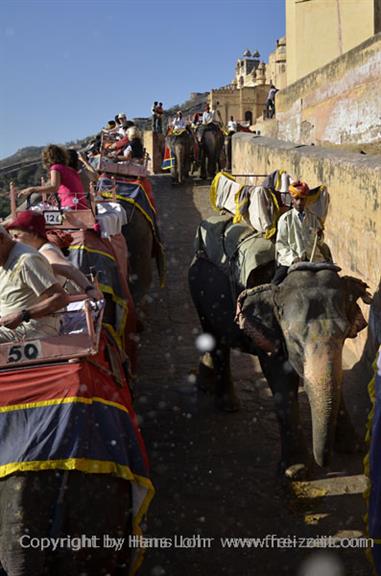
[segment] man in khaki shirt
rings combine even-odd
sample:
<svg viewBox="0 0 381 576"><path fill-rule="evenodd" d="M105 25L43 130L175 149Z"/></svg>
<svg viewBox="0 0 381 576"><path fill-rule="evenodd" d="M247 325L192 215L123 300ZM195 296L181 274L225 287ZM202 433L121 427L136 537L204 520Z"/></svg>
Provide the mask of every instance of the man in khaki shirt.
<svg viewBox="0 0 381 576"><path fill-rule="evenodd" d="M309 189L306 183L298 181L289 185L289 192L292 197L292 209L283 214L278 220L276 242L276 256L277 268L274 276L272 280L272 284L280 284L286 276L289 267L293 264L299 261L309 261L313 255L315 261L326 260L320 251L323 234L323 227L320 219L306 208L306 199L309 193Z"/></svg>
<svg viewBox="0 0 381 576"><path fill-rule="evenodd" d="M57 335L59 328L59 319L52 314L63 308L68 303L68 298L65 292L56 279L49 263L44 257L32 248L21 243L13 240L4 227L0 225L0 343Z"/></svg>

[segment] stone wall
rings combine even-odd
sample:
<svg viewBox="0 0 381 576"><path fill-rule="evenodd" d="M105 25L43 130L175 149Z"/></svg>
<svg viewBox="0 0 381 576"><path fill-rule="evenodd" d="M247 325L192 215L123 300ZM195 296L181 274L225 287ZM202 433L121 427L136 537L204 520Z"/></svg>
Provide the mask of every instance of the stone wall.
<svg viewBox="0 0 381 576"><path fill-rule="evenodd" d="M239 133L233 137L233 160L232 173L242 175L267 174L277 169L285 169L296 178L304 179L312 188L322 183L327 184L331 200L326 225L325 235L335 260L343 270L343 274L349 274L360 278L369 284L372 291L376 290L380 280L381 248L381 166L378 158L359 154L329 150L317 147L306 146L298 147L293 144L251 134ZM353 342L354 350L357 354L362 346L364 335ZM244 182L249 181L243 177Z"/></svg>
<svg viewBox="0 0 381 576"><path fill-rule="evenodd" d="M150 157L149 165L148 166L149 170L155 174L162 173L161 166L164 155L165 138L163 134L154 133L149 130L145 130L143 134L143 142L144 146Z"/></svg>
<svg viewBox="0 0 381 576"><path fill-rule="evenodd" d="M381 34L377 34L367 41L281 91L276 95L276 115L278 123L278 139L305 144L328 142L337 144L350 143L375 142L381 138L381 93L379 89L381 78Z"/></svg>
<svg viewBox="0 0 381 576"><path fill-rule="evenodd" d="M380 5L380 0L286 0L287 73L287 84L289 85L330 62L358 45L380 31L376 16L376 12Z"/></svg>

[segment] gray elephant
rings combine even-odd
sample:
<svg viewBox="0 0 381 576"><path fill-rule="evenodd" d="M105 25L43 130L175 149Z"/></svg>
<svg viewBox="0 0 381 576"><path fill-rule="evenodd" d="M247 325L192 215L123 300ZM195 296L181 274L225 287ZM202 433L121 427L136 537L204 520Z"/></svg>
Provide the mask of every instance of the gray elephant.
<svg viewBox="0 0 381 576"><path fill-rule="evenodd" d="M177 183L182 184L188 176L190 171L193 153L193 136L187 129L178 134L174 134L168 137L168 144L173 152L175 161L171 170L171 176Z"/></svg>
<svg viewBox="0 0 381 576"><path fill-rule="evenodd" d="M218 126L214 125L205 127L203 125L198 128L198 138L201 142L200 147L200 164L201 166L200 175L202 179L206 179L208 177L213 178L218 170L223 169L225 165L224 146L224 135Z"/></svg>
<svg viewBox="0 0 381 576"><path fill-rule="evenodd" d="M161 243L156 210L152 196L147 191L150 187L148 181L136 179L130 180L116 180L116 197L126 213L127 223L122 228L122 233L126 241L128 250L128 262L129 284L134 301L137 306L149 290L152 280L152 271L153 259L156 260L161 286L164 282L165 268L164 250ZM102 176L99 180L97 186L98 192L108 199L113 197L112 191L115 184L109 176Z"/></svg>
<svg viewBox="0 0 381 576"><path fill-rule="evenodd" d="M136 305L140 303L142 299L148 292L152 282L152 258L154 241L154 237L151 225L146 218L134 205L123 202L123 206L127 214L128 224L122 227L122 233L126 241L128 250L128 262L129 284L133 299Z"/></svg>
<svg viewBox="0 0 381 576"><path fill-rule="evenodd" d="M8 576L30 576L80 574L118 575L127 573L127 565L133 560L127 537L139 526L154 492L149 476L149 464L133 407L123 363L124 357L108 331L102 329L97 352L87 357L85 348L81 350L77 333L62 335L73 346L56 348L56 360L53 364L45 361L43 355L47 340L41 342L42 351L39 363L30 365L25 361L8 368L0 367L0 386L7 389L7 396L2 396L0 416L0 561ZM123 539L119 551L105 543L105 537ZM81 356L70 362L74 347ZM57 345L50 339L50 350ZM21 348L32 345L26 341Z"/></svg>
<svg viewBox="0 0 381 576"><path fill-rule="evenodd" d="M242 292L238 300L240 327L236 322L236 301L231 278L201 253L194 258L189 271L190 291L201 321L203 331L214 336L215 346L212 352L201 357L199 369L199 386L204 387L212 382L215 387L216 405L225 410L237 410L238 406L230 371L230 349L235 348L258 356L264 374L273 393L281 440L281 457L280 468L289 478L307 470L307 453L301 437L297 401L299 378L303 378L312 413L313 439L313 452L315 460L321 467L327 465L333 447L346 450L354 445L354 433L342 399L342 350L345 339L355 337L358 331L365 327L366 323L356 302L360 297L369 302L365 283L351 277L339 277L337 268L331 264L313 265L301 263L292 268L280 287L262 283L272 276L268 266L259 267L250 274L250 285L255 287Z"/></svg>

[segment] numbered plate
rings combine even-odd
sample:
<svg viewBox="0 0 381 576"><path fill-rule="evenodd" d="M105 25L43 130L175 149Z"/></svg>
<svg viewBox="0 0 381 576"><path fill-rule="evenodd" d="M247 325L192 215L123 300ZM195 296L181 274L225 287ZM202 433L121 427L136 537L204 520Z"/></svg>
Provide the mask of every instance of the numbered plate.
<svg viewBox="0 0 381 576"><path fill-rule="evenodd" d="M60 211L44 211L43 214L45 219L45 223L48 225L52 226L56 225L61 225L63 220L63 219L62 215Z"/></svg>
<svg viewBox="0 0 381 576"><path fill-rule="evenodd" d="M41 354L41 343L39 339L35 341L30 341L24 344L15 344L9 347L7 359L7 363L14 363L25 362L37 359Z"/></svg>

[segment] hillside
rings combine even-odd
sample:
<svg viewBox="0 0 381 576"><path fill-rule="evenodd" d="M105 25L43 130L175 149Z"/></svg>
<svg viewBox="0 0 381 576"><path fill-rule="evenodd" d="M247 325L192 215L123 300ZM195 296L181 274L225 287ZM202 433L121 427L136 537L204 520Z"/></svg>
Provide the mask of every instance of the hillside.
<svg viewBox="0 0 381 576"><path fill-rule="evenodd" d="M43 147L29 146L19 150L14 154L0 161L0 217L8 213L8 193L10 180L14 180L18 188L22 188L39 184L41 177L44 173L40 160ZM204 93L193 93L188 100L181 105L177 105L165 111L164 116L163 128L165 129L169 117L174 115L180 108L183 112L184 116L192 116L194 113L203 109L207 100L208 92ZM63 145L69 147L84 148L94 135L92 135L84 139L69 142ZM151 118L134 118L134 120L141 130L146 130L151 128Z"/></svg>

